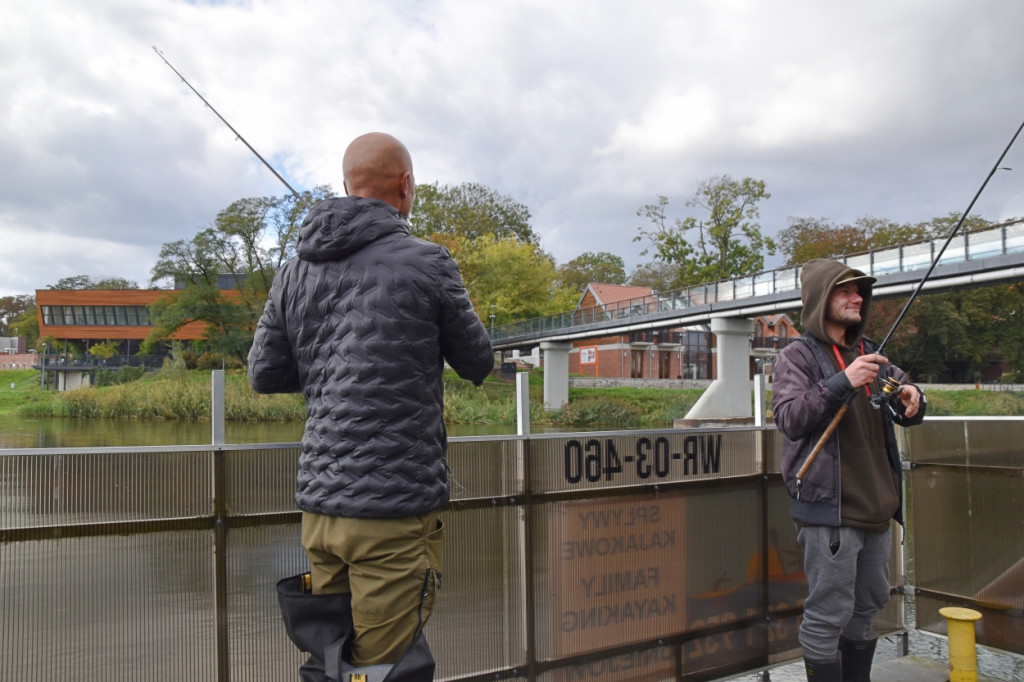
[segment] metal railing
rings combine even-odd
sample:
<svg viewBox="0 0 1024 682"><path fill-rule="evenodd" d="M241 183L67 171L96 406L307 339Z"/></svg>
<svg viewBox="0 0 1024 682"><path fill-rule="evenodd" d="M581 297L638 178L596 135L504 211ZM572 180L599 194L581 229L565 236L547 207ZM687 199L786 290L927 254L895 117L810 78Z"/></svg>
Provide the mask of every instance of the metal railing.
<svg viewBox="0 0 1024 682"><path fill-rule="evenodd" d="M159 355L115 355L108 358L103 358L86 353L67 353L49 352L45 354L39 354L33 369L40 369L43 365L47 370L78 369L118 369L122 367L143 367L147 369L160 369L169 356L165 354Z"/></svg>
<svg viewBox="0 0 1024 682"><path fill-rule="evenodd" d="M558 331L617 320L621 321L640 320L658 313L683 310L711 304L799 290L800 267L786 267L737 278L708 283L623 301L499 325L492 328L490 337L495 341L526 335ZM946 265L1024 252L1024 221L1014 221L991 228L956 236L943 253L938 265ZM928 269L947 238L936 238L899 246L849 255L841 259L850 266L876 276Z"/></svg>
<svg viewBox="0 0 1024 682"><path fill-rule="evenodd" d="M626 669L650 679L705 679L755 670L800 656L796 635L806 583L779 465L781 438L773 428L731 428L452 438L449 451L454 496L443 516L447 529L444 593L426 631L438 662L437 679L470 682L500 679L618 679ZM0 450L0 599L2 603L0 680L290 680L304 657L286 639L276 605L275 581L306 569L292 497L298 444L131 448ZM901 434L908 457L908 503L916 561L912 579L919 628L942 632L933 612L946 603L967 604L984 612L978 642L1024 654L1024 600L1019 567L1024 531L1019 509L1024 493L1024 466L1010 444L1024 438L1024 420L931 419ZM882 633L905 628L903 599L892 599L875 623ZM904 584L900 534L894 533L892 588L898 594Z"/></svg>

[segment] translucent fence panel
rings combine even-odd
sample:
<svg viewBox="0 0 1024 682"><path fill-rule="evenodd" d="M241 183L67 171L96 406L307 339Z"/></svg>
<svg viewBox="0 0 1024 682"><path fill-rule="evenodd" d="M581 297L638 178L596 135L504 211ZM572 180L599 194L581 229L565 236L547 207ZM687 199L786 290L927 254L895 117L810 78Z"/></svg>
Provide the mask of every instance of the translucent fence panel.
<svg viewBox="0 0 1024 682"><path fill-rule="evenodd" d="M486 499L520 495L524 492L526 484L523 473L526 439L511 436L500 439L486 437L453 439L449 444L448 459L451 470L452 500Z"/></svg>
<svg viewBox="0 0 1024 682"><path fill-rule="evenodd" d="M861 254L847 257L845 260L846 264L851 268L853 268L869 274L873 274L872 265L872 254Z"/></svg>
<svg viewBox="0 0 1024 682"><path fill-rule="evenodd" d="M754 295L754 278L751 276L745 276L733 280L734 297L737 299L746 298L750 297Z"/></svg>
<svg viewBox="0 0 1024 682"><path fill-rule="evenodd" d="M940 265L963 262L966 258L965 239L964 235L957 235L950 240L938 263ZM938 248L942 247L937 247L936 253L938 253Z"/></svg>
<svg viewBox="0 0 1024 682"><path fill-rule="evenodd" d="M967 234L968 252L969 259L979 259L1001 255L1004 249L1003 240L1003 234L1001 230L995 230Z"/></svg>
<svg viewBox="0 0 1024 682"><path fill-rule="evenodd" d="M1024 251L1024 224L1017 224L1003 228L1004 232L1004 237L1005 253L1016 253Z"/></svg>
<svg viewBox="0 0 1024 682"><path fill-rule="evenodd" d="M768 295L775 292L775 272L766 272L753 276L753 295L757 296Z"/></svg>
<svg viewBox="0 0 1024 682"><path fill-rule="evenodd" d="M442 597L426 629L427 638L438 662L437 679L447 679L522 667L527 661L526 581L527 571L524 537L524 508L516 506L496 506L491 508L453 510L442 515L446 530Z"/></svg>
<svg viewBox="0 0 1024 682"><path fill-rule="evenodd" d="M876 276L898 272L902 269L902 253L900 248L892 248L874 252L873 257L873 269L872 273Z"/></svg>
<svg viewBox="0 0 1024 682"><path fill-rule="evenodd" d="M96 537L83 537L3 543L0 579L4 618L0 631L0 680L82 680L135 682L142 679L169 679L199 682L209 680L216 669L216 637L212 574L212 533L193 530Z"/></svg>
<svg viewBox="0 0 1024 682"><path fill-rule="evenodd" d="M295 487L294 482L297 472L297 462L298 444L292 443L273 448L256 450L244 449L228 452L226 458L228 511L234 515L248 515L295 512ZM292 485L282 484L290 480Z"/></svg>
<svg viewBox="0 0 1024 682"><path fill-rule="evenodd" d="M151 448L142 454L116 447L102 451L75 448L60 450L26 450L24 455L13 454L0 458L0 479L3 493L0 497L0 515L6 528L48 526L61 526L197 516L212 513L212 462L209 452L200 450L184 451L167 448Z"/></svg>
<svg viewBox="0 0 1024 682"><path fill-rule="evenodd" d="M924 243L908 245L903 247L902 252L903 257L902 262L902 268L905 272L929 267L934 258L933 253L933 242L929 241Z"/></svg>
<svg viewBox="0 0 1024 682"><path fill-rule="evenodd" d="M299 523L273 525L235 528L231 531L226 574L228 587L227 600L230 679L235 682L294 679L298 668L307 657L295 648L285 634L276 597L276 583L281 579L308 571L308 561L301 547Z"/></svg>
<svg viewBox="0 0 1024 682"><path fill-rule="evenodd" d="M1016 445L1024 435L1024 422L1018 419L971 419L933 418L905 432L912 461L908 482L908 508L914 557L913 579L917 592L917 626L921 629L945 634L946 623L937 610L943 606L967 604L984 614L976 627L978 643L1024 654L1024 513L1024 455Z"/></svg>
<svg viewBox="0 0 1024 682"><path fill-rule="evenodd" d="M795 290L799 288L799 272L798 268L790 268L775 271L775 292Z"/></svg>

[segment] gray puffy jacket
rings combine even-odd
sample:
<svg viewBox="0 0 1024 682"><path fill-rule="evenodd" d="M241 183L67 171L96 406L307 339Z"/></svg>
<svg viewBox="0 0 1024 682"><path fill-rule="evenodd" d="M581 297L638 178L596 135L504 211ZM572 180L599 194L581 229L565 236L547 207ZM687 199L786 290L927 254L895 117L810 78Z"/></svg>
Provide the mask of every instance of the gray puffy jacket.
<svg viewBox="0 0 1024 682"><path fill-rule="evenodd" d="M463 377L479 385L493 367L493 353L486 330L472 307L455 262L444 247L411 237L407 223L393 207L379 200L349 197L324 200L312 208L300 231L296 257L284 264L276 275L249 354L249 378L255 392L303 392L307 408L295 499L299 509L332 516L391 518L421 514L441 507L449 498L441 374L445 360Z"/></svg>

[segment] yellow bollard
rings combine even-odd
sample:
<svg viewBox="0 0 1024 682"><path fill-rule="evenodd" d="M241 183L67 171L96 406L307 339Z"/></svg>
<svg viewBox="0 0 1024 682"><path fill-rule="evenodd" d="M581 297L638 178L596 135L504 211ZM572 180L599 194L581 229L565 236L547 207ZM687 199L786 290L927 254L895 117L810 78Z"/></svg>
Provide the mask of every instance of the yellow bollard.
<svg viewBox="0 0 1024 682"><path fill-rule="evenodd" d="M977 682L978 678L975 632L974 622L982 618L982 614L974 610L960 607L945 607L938 610L941 615L947 619L947 625L950 672L950 682Z"/></svg>

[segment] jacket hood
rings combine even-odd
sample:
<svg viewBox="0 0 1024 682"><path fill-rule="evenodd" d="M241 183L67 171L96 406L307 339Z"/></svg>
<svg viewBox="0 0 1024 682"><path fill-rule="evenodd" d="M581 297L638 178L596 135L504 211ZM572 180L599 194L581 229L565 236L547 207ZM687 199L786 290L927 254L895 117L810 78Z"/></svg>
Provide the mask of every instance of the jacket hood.
<svg viewBox="0 0 1024 682"><path fill-rule="evenodd" d="M839 284L852 281L857 282L860 294L863 300L861 307L861 319L859 323L847 328L844 347L852 347L862 335L866 326L872 298L872 288L875 278L837 261L818 259L806 263L801 269L801 297L803 305L801 323L810 335L830 345L834 342L825 332L825 322L829 297L833 289Z"/></svg>
<svg viewBox="0 0 1024 682"><path fill-rule="evenodd" d="M299 231L296 252L300 259L308 261L321 261L336 260L355 252L377 239L393 233L410 233L408 222L390 205L380 200L348 196L323 200L316 204L307 215Z"/></svg>

